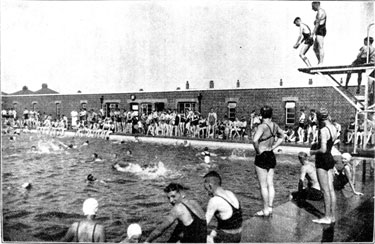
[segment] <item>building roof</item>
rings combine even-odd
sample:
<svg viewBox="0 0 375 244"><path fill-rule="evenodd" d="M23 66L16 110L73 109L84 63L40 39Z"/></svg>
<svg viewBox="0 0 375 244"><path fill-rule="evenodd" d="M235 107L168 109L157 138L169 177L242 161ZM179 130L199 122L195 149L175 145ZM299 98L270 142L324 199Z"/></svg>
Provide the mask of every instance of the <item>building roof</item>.
<svg viewBox="0 0 375 244"><path fill-rule="evenodd" d="M9 95L7 93L3 92L1 92L1 95Z"/></svg>
<svg viewBox="0 0 375 244"><path fill-rule="evenodd" d="M59 93L51 89L49 89L46 83L43 83L42 86L43 87L39 90L34 92L34 94L57 94Z"/></svg>
<svg viewBox="0 0 375 244"><path fill-rule="evenodd" d="M24 86L22 89L22 90L16 92L11 94L12 95L25 95L34 94L34 92L29 90L27 86Z"/></svg>

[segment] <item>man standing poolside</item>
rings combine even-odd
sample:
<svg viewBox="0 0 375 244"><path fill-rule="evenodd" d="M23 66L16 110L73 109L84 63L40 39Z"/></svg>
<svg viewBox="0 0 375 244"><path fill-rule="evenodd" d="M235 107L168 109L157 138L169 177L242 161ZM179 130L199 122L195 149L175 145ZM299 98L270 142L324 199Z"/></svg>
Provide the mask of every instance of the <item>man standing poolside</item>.
<svg viewBox="0 0 375 244"><path fill-rule="evenodd" d="M215 214L218 223L216 232L214 229L208 237L208 239L211 243L213 239L215 243L238 243L241 241L242 225L242 212L239 200L237 198L232 192L224 189L221 186L222 181L220 176L216 171L211 171L204 176L205 181L204 182L205 189L206 189L211 197L208 203L206 217L208 225Z"/></svg>
<svg viewBox="0 0 375 244"><path fill-rule="evenodd" d="M207 234L207 226L204 212L200 205L199 205L197 201L185 199L185 194L183 191L185 188L179 184L175 183L171 183L163 190L167 195L169 201L173 206L169 214L164 219L148 237L145 242L151 242L160 236L177 220L178 223L169 241L168 242L195 243L205 243Z"/></svg>
<svg viewBox="0 0 375 244"><path fill-rule="evenodd" d="M312 33L312 37L315 38L314 46L314 50L318 60L318 65L320 65L323 63L324 55L324 47L323 49L324 41L324 36L325 38L327 32L326 27L326 22L327 16L325 10L320 7L320 2L316 1L312 2L312 10L317 12L316 18L314 22L314 29Z"/></svg>

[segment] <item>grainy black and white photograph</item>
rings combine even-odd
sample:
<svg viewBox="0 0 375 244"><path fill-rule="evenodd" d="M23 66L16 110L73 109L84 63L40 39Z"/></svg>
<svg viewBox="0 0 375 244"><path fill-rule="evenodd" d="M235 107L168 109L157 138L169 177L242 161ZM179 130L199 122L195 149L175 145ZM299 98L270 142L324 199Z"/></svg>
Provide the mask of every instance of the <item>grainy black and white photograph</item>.
<svg viewBox="0 0 375 244"><path fill-rule="evenodd" d="M77 0L2 0L0 4L1 74L1 243L86 242L136 243L255 243L374 242L375 80L375 10L373 1L303 1L197 0L190 1L154 0L85 1Z"/></svg>

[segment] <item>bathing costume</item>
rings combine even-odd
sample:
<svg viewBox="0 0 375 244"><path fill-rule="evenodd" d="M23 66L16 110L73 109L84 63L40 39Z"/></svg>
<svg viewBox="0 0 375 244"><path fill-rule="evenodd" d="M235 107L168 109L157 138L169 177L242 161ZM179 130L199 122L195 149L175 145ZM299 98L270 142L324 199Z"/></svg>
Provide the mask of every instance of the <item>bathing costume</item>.
<svg viewBox="0 0 375 244"><path fill-rule="evenodd" d="M216 216L218 224L217 229L217 236L213 239L215 239L215 243L219 242L226 243L239 243L241 240L241 230L237 233L229 233L224 231L227 230L236 230L241 228L243 219L242 218L242 212L240 204L238 209L233 206L228 200L221 196L217 195L215 195L223 199L231 206L232 210L232 215L229 219L225 220L220 219L217 214Z"/></svg>
<svg viewBox="0 0 375 244"><path fill-rule="evenodd" d="M334 177L333 183L335 191L336 190L342 190L349 181L348 178L345 173L344 168L349 164L344 164L344 166L340 171L339 169L338 174L335 174ZM350 168L350 165L349 166Z"/></svg>
<svg viewBox="0 0 375 244"><path fill-rule="evenodd" d="M215 123L215 117L211 112L208 117L209 125L213 126Z"/></svg>
<svg viewBox="0 0 375 244"><path fill-rule="evenodd" d="M304 44L311 46L314 42L313 38L311 36L311 31L309 27L309 25L308 27L305 23L304 25L308 28L309 32L310 33L303 33L302 31Z"/></svg>
<svg viewBox="0 0 375 244"><path fill-rule="evenodd" d="M316 161L315 159L316 168L320 168L325 170L327 171L334 168L335 162L335 161L331 153L332 148L334 143L330 129L327 127L326 127L328 130L330 135L330 139L327 142L327 149L326 153L320 153L320 152L316 154ZM321 135L319 135L319 139L318 144L319 145L317 149L319 149L321 144Z"/></svg>
<svg viewBox="0 0 375 244"><path fill-rule="evenodd" d="M268 172L270 168L275 168L276 164L276 158L273 152L274 151L265 151L260 154L255 156L255 165L263 169L266 169ZM276 136L275 135L275 134L271 128L268 124L266 124L269 129L270 129L271 135L265 138L260 138L259 141L260 142L266 141ZM275 124L273 124L273 129L275 129Z"/></svg>
<svg viewBox="0 0 375 244"><path fill-rule="evenodd" d="M299 121L299 127L303 128L301 129L306 129L307 128L307 124L305 123L306 117L306 115L304 114L300 116Z"/></svg>
<svg viewBox="0 0 375 244"><path fill-rule="evenodd" d="M177 126L178 126L180 122L180 116L178 115L175 116L174 125Z"/></svg>
<svg viewBox="0 0 375 244"><path fill-rule="evenodd" d="M294 200L299 201L311 200L312 201L319 201L323 199L323 195L322 191L312 187L312 181L310 176L308 175L306 175L306 179L308 180L308 187L303 189L303 183L301 179L299 182L299 188L297 192L293 192L292 195Z"/></svg>
<svg viewBox="0 0 375 244"><path fill-rule="evenodd" d="M327 17L324 18L324 22L323 24L319 24L319 25L316 31L316 35L319 35L325 37L327 32L326 27L326 21Z"/></svg>
<svg viewBox="0 0 375 244"><path fill-rule="evenodd" d="M78 232L81 221L80 223L79 221L77 226L76 233L76 242L79 242L78 236ZM91 242L95 242L94 238L95 236L94 237L95 231L97 224L95 223L92 234L92 237Z"/></svg>
<svg viewBox="0 0 375 244"><path fill-rule="evenodd" d="M186 226L179 220L174 232L171 238L168 242L177 242L178 240L182 243L206 243L207 233L207 227L206 220L201 219L193 212L190 209L186 204L182 203L180 204L182 204L187 208L189 212L193 219L193 222L188 226ZM182 232L183 233L183 237L181 238L179 234Z"/></svg>

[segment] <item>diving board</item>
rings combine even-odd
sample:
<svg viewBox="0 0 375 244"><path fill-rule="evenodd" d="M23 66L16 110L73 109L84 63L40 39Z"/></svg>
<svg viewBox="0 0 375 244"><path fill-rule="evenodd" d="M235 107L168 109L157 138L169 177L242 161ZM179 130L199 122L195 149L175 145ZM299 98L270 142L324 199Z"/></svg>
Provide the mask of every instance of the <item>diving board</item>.
<svg viewBox="0 0 375 244"><path fill-rule="evenodd" d="M354 153L357 153L357 149L358 139L357 135L358 129L358 114L361 113L365 115L364 121L367 121L368 116L368 112L375 112L374 104L369 104L369 88L369 82L374 79L370 75L371 72L374 72L375 68L375 64L352 65L328 66L319 66L315 67L299 68L298 71L308 74L313 75L319 75L327 80L336 91L343 97L356 109L355 124L355 134ZM369 81L365 83L365 102L361 101L353 94L349 91L345 89L341 83L337 81L333 75L341 74L344 75L350 73L365 73ZM367 123L364 123L364 137L367 138ZM366 139L364 144L363 142L363 149L365 149L367 145Z"/></svg>
<svg viewBox="0 0 375 244"><path fill-rule="evenodd" d="M303 68L302 68L297 69L301 72L309 74L317 74L319 73L327 75L328 73L329 75L336 74L347 74L348 72L355 73L363 73L370 69L375 69L375 64L365 64L361 65L351 65L331 66L322 66Z"/></svg>

